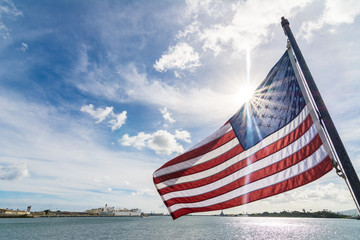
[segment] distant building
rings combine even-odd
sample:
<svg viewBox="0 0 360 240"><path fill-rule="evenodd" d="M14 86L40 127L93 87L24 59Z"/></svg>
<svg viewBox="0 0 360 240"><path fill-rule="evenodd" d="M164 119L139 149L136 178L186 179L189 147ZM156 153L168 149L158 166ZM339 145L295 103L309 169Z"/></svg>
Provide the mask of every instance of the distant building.
<svg viewBox="0 0 360 240"><path fill-rule="evenodd" d="M18 210L6 209L0 209L0 215L5 216L19 216L30 215L30 212L31 206L28 206L27 210L22 210L16 209Z"/></svg>
<svg viewBox="0 0 360 240"><path fill-rule="evenodd" d="M86 210L86 213L97 214L98 214L103 211L103 208L98 208L94 209Z"/></svg>

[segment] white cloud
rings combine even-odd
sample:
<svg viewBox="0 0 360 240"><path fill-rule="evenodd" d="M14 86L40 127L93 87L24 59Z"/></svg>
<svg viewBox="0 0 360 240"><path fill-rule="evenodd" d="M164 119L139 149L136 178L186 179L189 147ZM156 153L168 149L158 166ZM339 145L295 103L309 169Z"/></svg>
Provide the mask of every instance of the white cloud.
<svg viewBox="0 0 360 240"><path fill-rule="evenodd" d="M127 117L127 111L124 111L119 114L115 114L113 111L113 107L107 107L103 108L99 107L95 109L93 104L88 104L90 105L86 105L82 106L80 110L89 114L95 119L98 121L95 123L99 123L103 121L107 118L113 118L108 121L109 125L110 128L111 126L112 131L114 131L118 129L124 124L125 124Z"/></svg>
<svg viewBox="0 0 360 240"><path fill-rule="evenodd" d="M203 14L202 13L215 17L221 14L221 1L219 0L188 0L186 1L187 7L185 13L188 17L197 18L199 14Z"/></svg>
<svg viewBox="0 0 360 240"><path fill-rule="evenodd" d="M172 124L176 122L168 111L166 107L165 107L161 109L160 107L160 111L164 120L167 121Z"/></svg>
<svg viewBox="0 0 360 240"><path fill-rule="evenodd" d="M168 132L164 130L158 130L158 131L154 133L152 137L149 141L148 143L148 147L153 150L158 154L164 154L169 155L174 152L176 153L180 153L184 152L184 151L183 147L179 144L177 142L175 136Z"/></svg>
<svg viewBox="0 0 360 240"><path fill-rule="evenodd" d="M184 130L176 130L175 133L175 138L186 142L189 143L191 143L191 135L188 131Z"/></svg>
<svg viewBox="0 0 360 240"><path fill-rule="evenodd" d="M24 52L26 52L28 49L28 45L26 43L22 43L20 50Z"/></svg>
<svg viewBox="0 0 360 240"><path fill-rule="evenodd" d="M138 135L130 137L128 134L123 135L123 137L118 141L124 146L132 146L140 150L146 147L152 150L157 154L162 154L169 155L173 153L180 153L184 152L184 148L176 140L176 136L172 134L165 130L159 130L152 134L146 134L143 132L138 133Z"/></svg>
<svg viewBox="0 0 360 240"><path fill-rule="evenodd" d="M114 131L118 129L124 124L125 124L127 117L127 111L123 111L122 113L118 114L113 114L114 119L113 119L109 121L111 129L113 130L111 131Z"/></svg>
<svg viewBox="0 0 360 240"><path fill-rule="evenodd" d="M309 4L312 0L291 1L283 0L273 1L272 4L265 4L260 0L254 0L252 1L240 1L232 7L232 11L228 14L232 17L225 16L226 22L219 24L214 24L197 33L199 39L203 44L203 49L206 50L208 49L213 51L215 55L228 48L232 49L239 53L252 49L269 40L270 28L274 24L279 25L281 15L282 16L294 16L302 9Z"/></svg>
<svg viewBox="0 0 360 240"><path fill-rule="evenodd" d="M180 76L182 71L186 70L191 72L201 65L199 55L190 45L184 42L180 42L175 46L169 48L167 52L163 54L159 60L158 59L154 65L155 69L160 72L165 72L168 70L174 70L175 75L178 77Z"/></svg>
<svg viewBox="0 0 360 240"><path fill-rule="evenodd" d="M357 0L348 0L344 1L340 0L325 0L325 8L323 12L319 18L315 21L309 21L302 24L299 35L300 36L308 40L310 40L313 34L313 32L323 28L326 26L337 26L344 23L349 24L353 23L355 19L360 13L360 2ZM335 28L331 28L329 32L335 32Z"/></svg>
<svg viewBox="0 0 360 240"><path fill-rule="evenodd" d="M96 124L97 123L99 123L103 121L107 117L113 113L113 107L108 107L102 108L100 107L96 109L94 109L94 105L92 104L88 104L90 105L85 105L81 107L81 111L90 114L93 118L97 120Z"/></svg>
<svg viewBox="0 0 360 240"><path fill-rule="evenodd" d="M29 172L26 161L25 163L15 163L9 166L1 166L0 164L0 180L20 180L24 178L29 176Z"/></svg>
<svg viewBox="0 0 360 240"><path fill-rule="evenodd" d="M97 183L106 183L110 182L110 177L108 176L98 176L94 178L93 177L93 181Z"/></svg>
<svg viewBox="0 0 360 240"><path fill-rule="evenodd" d="M315 0L303 0L297 1L277 0L271 2L271 4L264 4L263 0L239 1L236 3L230 4L215 0L199 1L193 1L189 0L184 15L185 18L191 19L191 22L184 29L179 31L176 37L180 42L185 39L188 41L192 40L196 43L201 43L203 51L211 50L215 56L224 51L229 50L231 54L238 54L255 48L272 38L271 30L274 25L279 26L281 16L289 16L293 17Z"/></svg>
<svg viewBox="0 0 360 240"><path fill-rule="evenodd" d="M143 132L139 132L137 136L132 136L131 138L128 134L124 134L120 141L119 142L124 146L132 146L139 150L140 150L145 147L146 147L147 143L148 140L152 137L150 134L146 134Z"/></svg>
<svg viewBox="0 0 360 240"><path fill-rule="evenodd" d="M4 0L0 2L0 36L4 39L6 39L9 35L9 31L6 26L1 20L2 17L7 15L17 17L22 15L22 12L17 9L14 4L11 0Z"/></svg>
<svg viewBox="0 0 360 240"><path fill-rule="evenodd" d="M179 31L176 36L177 39L180 39L190 37L195 34L200 32L200 23L197 21L193 21L191 24L187 25L183 31Z"/></svg>

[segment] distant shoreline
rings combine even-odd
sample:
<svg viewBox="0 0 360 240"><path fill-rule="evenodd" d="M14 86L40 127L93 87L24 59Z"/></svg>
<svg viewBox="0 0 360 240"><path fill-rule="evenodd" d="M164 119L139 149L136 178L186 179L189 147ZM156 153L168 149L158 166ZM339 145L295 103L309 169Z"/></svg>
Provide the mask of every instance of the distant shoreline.
<svg viewBox="0 0 360 240"><path fill-rule="evenodd" d="M233 217L282 217L303 218L341 218L348 219L350 218L355 219L353 218L359 219L359 214L358 216L344 215L346 214L337 213L325 210L321 211L313 212L306 212L304 209L302 212L298 211L292 211L272 212L268 212L266 211L261 213L241 214L225 214L223 213L216 216Z"/></svg>
<svg viewBox="0 0 360 240"><path fill-rule="evenodd" d="M204 216L211 217L209 216L228 217L278 217L301 218L331 218L354 219L360 219L360 215L346 215L341 213L337 213L326 210L314 212L298 211L285 211L280 212L268 212L244 214L224 214L223 212L219 215L197 215L199 214L187 215L188 216ZM26 214L19 214L15 215L9 214L0 214L0 218L39 218L70 217L125 217L132 218L137 217L139 218L157 216L171 216L166 214L142 213L140 216L136 215L132 216L128 215L124 216L106 215L101 215L93 213L83 212L76 212L58 211L54 212L46 210L41 212L33 212Z"/></svg>
<svg viewBox="0 0 360 240"><path fill-rule="evenodd" d="M133 218L137 217L140 218L152 216L170 216L159 213L143 213L136 215L121 215L107 214L103 214L87 212L81 212L59 211L61 210L56 211L52 211L48 210L37 212L27 212L24 214L22 213L26 211L21 211L21 214L17 213L20 211L17 211L9 210L10 213L2 213L0 214L0 218L40 218L73 217L126 217Z"/></svg>

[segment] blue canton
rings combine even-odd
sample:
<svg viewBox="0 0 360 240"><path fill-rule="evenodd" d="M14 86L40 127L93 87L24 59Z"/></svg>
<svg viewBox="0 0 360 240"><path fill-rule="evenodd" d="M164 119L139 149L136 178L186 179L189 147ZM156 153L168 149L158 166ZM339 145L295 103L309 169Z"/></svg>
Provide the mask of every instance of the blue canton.
<svg viewBox="0 0 360 240"><path fill-rule="evenodd" d="M250 148L261 141L266 137L277 131L290 122L300 113L305 106L305 101L298 84L287 51L271 70L265 79L256 90L252 99L243 105L240 109L230 120L230 122L240 143L245 150Z"/></svg>

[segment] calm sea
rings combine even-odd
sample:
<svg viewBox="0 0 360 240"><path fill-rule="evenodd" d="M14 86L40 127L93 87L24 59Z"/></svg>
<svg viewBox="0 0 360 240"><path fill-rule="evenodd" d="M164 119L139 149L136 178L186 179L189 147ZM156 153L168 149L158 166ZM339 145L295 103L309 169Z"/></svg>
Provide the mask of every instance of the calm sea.
<svg viewBox="0 0 360 240"><path fill-rule="evenodd" d="M75 218L50 218L0 219L0 239L12 240L13 239L44 239L48 240L57 239L84 239L88 240L97 239L148 239L152 240L167 239L182 239L186 240L197 239L277 239L337 239L349 239L353 240L360 239L360 220L334 219L292 218L267 218L225 217L195 216L185 216L174 221L169 217L132 218L126 217L97 217Z"/></svg>

